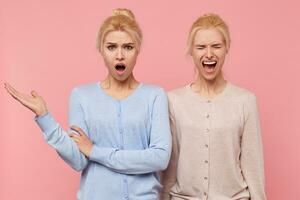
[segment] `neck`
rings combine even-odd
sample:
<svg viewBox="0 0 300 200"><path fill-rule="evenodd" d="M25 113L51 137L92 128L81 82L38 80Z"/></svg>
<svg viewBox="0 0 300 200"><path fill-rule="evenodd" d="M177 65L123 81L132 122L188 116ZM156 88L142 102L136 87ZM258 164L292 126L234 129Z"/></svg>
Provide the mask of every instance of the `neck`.
<svg viewBox="0 0 300 200"><path fill-rule="evenodd" d="M101 87L105 89L120 90L128 90L135 89L138 85L139 83L134 77L132 73L126 80L122 81L120 81L116 79L109 74L108 75L103 82L102 80Z"/></svg>
<svg viewBox="0 0 300 200"><path fill-rule="evenodd" d="M204 79L201 75L198 75L198 77L194 83L192 85L192 89L196 92L208 97L212 97L217 94L222 92L225 87L227 82L224 78L222 74L220 72L220 75L216 77L216 78L212 80L208 80Z"/></svg>

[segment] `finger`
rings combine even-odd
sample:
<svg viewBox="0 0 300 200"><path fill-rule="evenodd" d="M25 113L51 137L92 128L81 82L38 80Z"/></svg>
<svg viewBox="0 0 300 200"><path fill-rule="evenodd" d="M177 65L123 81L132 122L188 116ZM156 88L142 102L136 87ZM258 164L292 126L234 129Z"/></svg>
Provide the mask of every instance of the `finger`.
<svg viewBox="0 0 300 200"><path fill-rule="evenodd" d="M75 131L79 133L81 136L86 137L86 135L83 130L79 127L74 125L73 124L70 128Z"/></svg>
<svg viewBox="0 0 300 200"><path fill-rule="evenodd" d="M35 90L33 90L32 92L31 90L31 95L34 97L39 97L39 96Z"/></svg>
<svg viewBox="0 0 300 200"><path fill-rule="evenodd" d="M74 133L72 133L69 135L71 138L75 138L80 140L81 138L82 137Z"/></svg>
<svg viewBox="0 0 300 200"><path fill-rule="evenodd" d="M76 139L78 138L72 137L70 138L77 143L79 143L80 140Z"/></svg>
<svg viewBox="0 0 300 200"><path fill-rule="evenodd" d="M79 136L75 134L70 134L69 137L73 140L77 142L81 141L80 140L80 136Z"/></svg>
<svg viewBox="0 0 300 200"><path fill-rule="evenodd" d="M15 90L12 86L7 83L5 83L5 88L9 94L16 98L18 98L18 94L19 92Z"/></svg>
<svg viewBox="0 0 300 200"><path fill-rule="evenodd" d="M7 89L11 92L15 94L16 94L20 93L9 84L7 83L5 84Z"/></svg>
<svg viewBox="0 0 300 200"><path fill-rule="evenodd" d="M16 95L8 88L7 87L5 88L8 93L14 98L17 99Z"/></svg>
<svg viewBox="0 0 300 200"><path fill-rule="evenodd" d="M26 95L23 94L16 90L10 85L7 83L6 85L6 89L9 94L18 101L22 104L24 104L25 99Z"/></svg>
<svg viewBox="0 0 300 200"><path fill-rule="evenodd" d="M28 107L27 102L28 104L27 99L28 101L27 97L30 97L26 95L19 92L13 88L9 85L7 85L7 91L11 96L22 104L26 106L27 107Z"/></svg>

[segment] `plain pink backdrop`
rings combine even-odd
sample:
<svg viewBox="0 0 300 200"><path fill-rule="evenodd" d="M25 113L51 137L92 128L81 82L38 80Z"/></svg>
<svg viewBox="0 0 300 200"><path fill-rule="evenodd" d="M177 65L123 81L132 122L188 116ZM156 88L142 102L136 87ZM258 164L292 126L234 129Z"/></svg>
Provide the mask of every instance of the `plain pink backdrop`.
<svg viewBox="0 0 300 200"><path fill-rule="evenodd" d="M105 1L29 0L25 1L7 0L0 0L0 74L1 82L6 81L27 94L34 88L43 96L56 119L64 128L68 128L67 123L68 98L71 90L75 85L102 80L105 76L106 71L100 56L95 47L95 40L100 24L105 17L109 16L114 8L125 7L133 10L144 34L144 42L135 70L136 77L143 82L159 84L168 90L187 84L194 78L192 59L185 55L185 48L188 31L192 23L198 16L208 12L214 12L223 17L230 27L232 38L232 46L224 67L226 78L234 83L247 88L256 93L260 110L265 162L267 197L271 200L300 200L299 182L300 178L300 130L299 126L300 100L299 87L300 83L299 52L300 22L299 1L287 0L283 1L265 0L240 1L228 0L143 1L139 0ZM79 181L79 173L75 172L58 157L55 151L44 142L41 132L33 119L34 115L10 97L1 86L0 91L1 108L0 159L0 200L51 200L55 199L64 200L75 199Z"/></svg>

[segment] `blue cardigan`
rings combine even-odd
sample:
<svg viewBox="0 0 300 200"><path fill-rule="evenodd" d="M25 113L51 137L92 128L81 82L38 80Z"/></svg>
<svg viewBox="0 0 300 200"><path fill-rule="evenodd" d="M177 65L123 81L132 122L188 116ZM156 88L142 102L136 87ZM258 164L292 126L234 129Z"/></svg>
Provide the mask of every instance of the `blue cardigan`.
<svg viewBox="0 0 300 200"><path fill-rule="evenodd" d="M80 200L124 200L128 199L133 200L154 200L158 199L158 194L161 189L157 172L166 168L170 159L171 149L171 136L169 124L168 109L168 103L166 93L159 87L141 83L130 96L122 100L115 99L104 92L101 88L99 82L95 83L87 84L76 87L71 92L69 112L69 125L75 125L80 127L88 136L92 141L94 145L89 158L80 152L76 144L68 135L71 131L66 132L62 128L55 120L49 112L34 119L42 130L47 143L56 149L61 158L77 171L82 171L81 175L80 188L76 196Z"/></svg>

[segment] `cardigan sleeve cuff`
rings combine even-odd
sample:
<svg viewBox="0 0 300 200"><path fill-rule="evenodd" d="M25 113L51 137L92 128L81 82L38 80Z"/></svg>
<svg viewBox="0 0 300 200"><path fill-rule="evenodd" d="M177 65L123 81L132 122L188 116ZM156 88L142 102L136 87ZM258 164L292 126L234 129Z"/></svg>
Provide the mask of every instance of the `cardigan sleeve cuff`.
<svg viewBox="0 0 300 200"><path fill-rule="evenodd" d="M46 137L50 134L56 129L58 125L54 118L53 117L50 112L46 112L46 113L40 116L36 116L34 119L38 125L44 133Z"/></svg>

